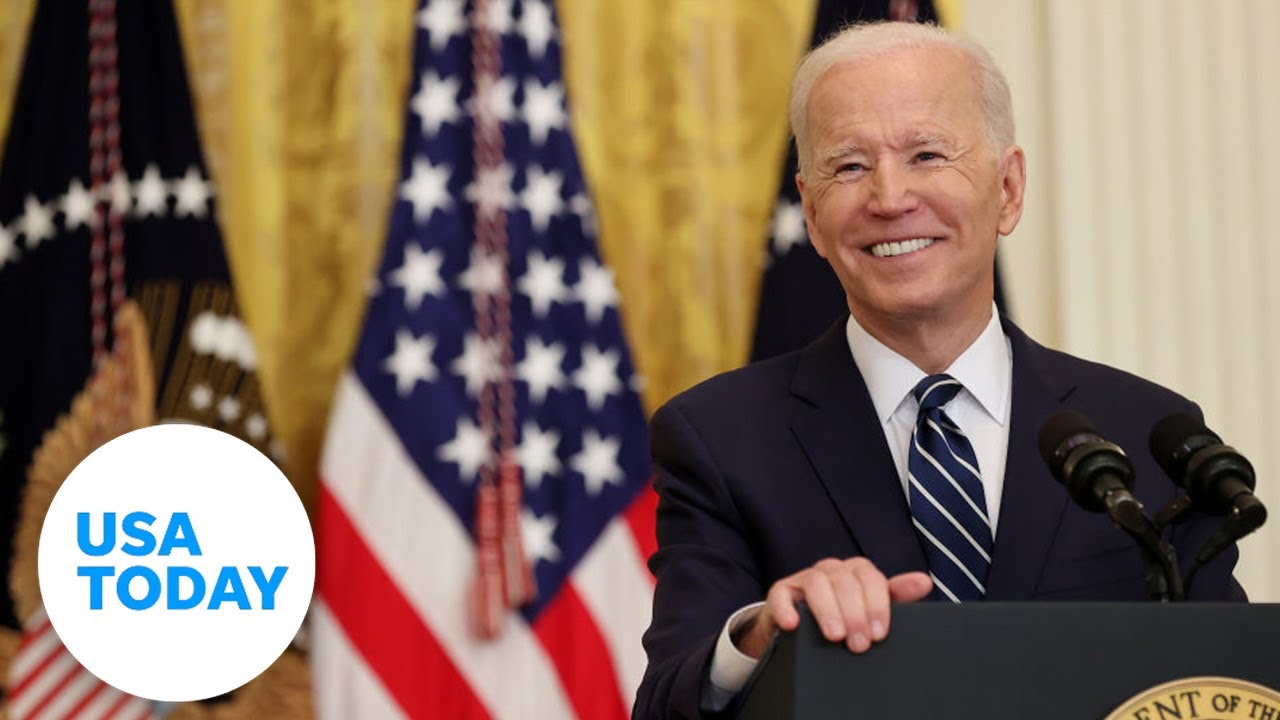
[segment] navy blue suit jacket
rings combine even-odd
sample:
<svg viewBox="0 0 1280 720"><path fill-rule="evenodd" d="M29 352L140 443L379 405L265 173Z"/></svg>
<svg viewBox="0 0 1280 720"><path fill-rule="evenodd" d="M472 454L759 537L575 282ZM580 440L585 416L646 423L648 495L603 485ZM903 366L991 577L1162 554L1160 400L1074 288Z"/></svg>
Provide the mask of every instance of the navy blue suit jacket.
<svg viewBox="0 0 1280 720"><path fill-rule="evenodd" d="M807 349L720 375L676 397L653 416L650 437L660 500L656 517L659 547L649 564L657 579L652 625L643 639L650 662L636 700L635 717L696 717L716 638L731 612L764 598L771 583L829 557L867 556L888 576L927 567L903 488L867 388L851 356L842 320ZM1152 513L1180 494L1147 452L1147 434L1157 421L1175 410L1201 415L1189 400L1133 375L1039 346L1006 319L1002 321L1013 355L1012 402L1006 474L986 594L989 600L1147 600L1143 560L1134 543L1103 516L1077 508L1038 455L1037 434L1045 419L1069 408L1088 415L1102 435L1126 448L1136 468L1136 493ZM1234 547L1198 573L1191 597L1198 600L1245 599L1231 573L1238 555ZM1169 533L1184 567L1217 524L1197 514Z"/></svg>

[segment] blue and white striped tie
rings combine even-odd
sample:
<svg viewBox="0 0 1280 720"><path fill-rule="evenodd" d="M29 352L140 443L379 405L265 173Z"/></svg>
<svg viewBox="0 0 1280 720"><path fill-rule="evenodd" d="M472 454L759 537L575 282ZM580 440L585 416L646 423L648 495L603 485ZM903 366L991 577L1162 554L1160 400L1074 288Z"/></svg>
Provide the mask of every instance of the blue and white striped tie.
<svg viewBox="0 0 1280 720"><path fill-rule="evenodd" d="M908 497L915 527L921 538L934 584L931 599L959 602L981 600L985 594L985 585L991 559L992 533L976 457L970 442L942 409L963 387L958 381L945 373L926 377L912 390L919 404L919 413L908 456L909 484Z"/></svg>

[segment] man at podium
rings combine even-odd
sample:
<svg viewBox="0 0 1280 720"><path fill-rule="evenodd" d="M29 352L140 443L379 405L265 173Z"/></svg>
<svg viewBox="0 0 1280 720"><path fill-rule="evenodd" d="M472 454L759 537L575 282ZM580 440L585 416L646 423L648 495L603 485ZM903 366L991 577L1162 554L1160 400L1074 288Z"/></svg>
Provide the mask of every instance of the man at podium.
<svg viewBox="0 0 1280 720"><path fill-rule="evenodd" d="M1144 563L1138 547L1104 517L1076 506L1039 457L1036 438L1045 419L1065 409L1091 417L1101 435L1129 449L1146 448L1147 434L1160 418L1178 411L1201 417L1193 402L1138 377L1041 347L993 308L996 237L1011 234L1020 219L1026 178L1023 150L1016 145L1008 84L984 48L933 26L889 23L849 27L806 56L794 77L790 115L800 160L798 178L810 240L835 271L846 293L850 315L805 349L718 376L674 398L652 418L652 446L659 496L654 616L644 640L650 662L634 708L636 717L696 717L729 708L773 632L797 627L796 602L807 603L827 638L864 653L890 631L890 602L1010 600L1145 600ZM1233 546L1199 571L1187 595L1194 600L1245 599L1231 573L1238 554ZM1149 508L1162 508L1181 493L1145 451L1132 453L1139 499ZM1217 524L1194 513L1165 534L1183 560L1192 557Z"/></svg>

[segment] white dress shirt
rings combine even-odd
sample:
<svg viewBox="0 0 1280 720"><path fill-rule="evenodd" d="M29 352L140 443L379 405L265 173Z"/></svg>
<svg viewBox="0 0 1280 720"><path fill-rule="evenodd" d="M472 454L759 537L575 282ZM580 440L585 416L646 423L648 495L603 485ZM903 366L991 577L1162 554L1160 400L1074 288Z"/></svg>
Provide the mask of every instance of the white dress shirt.
<svg viewBox="0 0 1280 720"><path fill-rule="evenodd" d="M1007 455L1011 398L1012 352L993 304L991 319L981 335L944 371L963 384L963 389L943 409L968 438L977 458L994 539L997 528ZM850 316L845 330L851 354L865 382L883 430L905 494L908 486L908 450L918 414L918 404L911 390L929 374L874 338ZM713 708L723 708L742 687L758 662L739 651L732 643L731 634L756 616L763 601L743 607L730 617L723 628L712 656L708 694L703 700Z"/></svg>

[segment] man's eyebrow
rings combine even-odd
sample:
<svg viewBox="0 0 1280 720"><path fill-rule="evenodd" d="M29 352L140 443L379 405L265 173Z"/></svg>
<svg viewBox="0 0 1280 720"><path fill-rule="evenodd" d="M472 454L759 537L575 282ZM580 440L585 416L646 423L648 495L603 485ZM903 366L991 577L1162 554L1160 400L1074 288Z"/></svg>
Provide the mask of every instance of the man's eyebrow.
<svg viewBox="0 0 1280 720"><path fill-rule="evenodd" d="M834 147L827 150L820 156L820 162L825 164L863 151L856 145L849 144Z"/></svg>
<svg viewBox="0 0 1280 720"><path fill-rule="evenodd" d="M955 143L947 136L940 133L919 133L912 137L907 144L907 147L914 148L931 145L940 145L949 147Z"/></svg>

